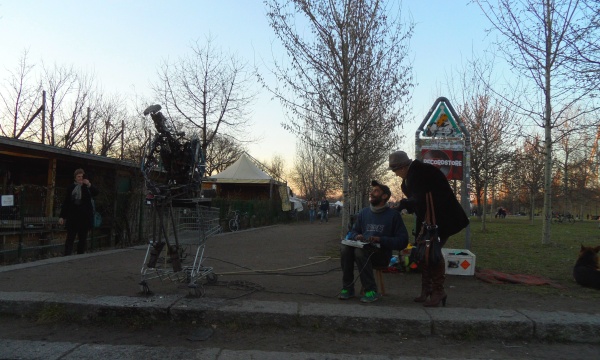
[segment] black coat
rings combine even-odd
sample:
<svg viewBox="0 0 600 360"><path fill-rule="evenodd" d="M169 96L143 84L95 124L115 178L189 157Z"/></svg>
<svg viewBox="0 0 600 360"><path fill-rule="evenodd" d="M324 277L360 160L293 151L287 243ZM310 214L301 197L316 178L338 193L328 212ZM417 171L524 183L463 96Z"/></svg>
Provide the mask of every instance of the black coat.
<svg viewBox="0 0 600 360"><path fill-rule="evenodd" d="M322 200L320 204L320 210L324 211L328 211L330 206L328 200Z"/></svg>
<svg viewBox="0 0 600 360"><path fill-rule="evenodd" d="M403 193L408 197L400 202L400 210L404 208L410 213L415 213L417 218L416 233L418 234L426 215L426 193L431 191L433 198L436 223L438 226L438 233L441 239L445 239L459 232L469 224L469 219L455 196L445 175L436 167L430 164L424 163L418 160L414 160L410 166L406 177L403 181L401 186Z"/></svg>
<svg viewBox="0 0 600 360"><path fill-rule="evenodd" d="M66 191L64 200L61 208L60 217L66 220L66 225L67 230L82 230L91 229L93 226L93 214L92 197L97 195L99 193L98 189L93 186L89 187L85 185L82 186L81 202L78 206L72 198L72 192L76 185L75 184L71 184Z"/></svg>

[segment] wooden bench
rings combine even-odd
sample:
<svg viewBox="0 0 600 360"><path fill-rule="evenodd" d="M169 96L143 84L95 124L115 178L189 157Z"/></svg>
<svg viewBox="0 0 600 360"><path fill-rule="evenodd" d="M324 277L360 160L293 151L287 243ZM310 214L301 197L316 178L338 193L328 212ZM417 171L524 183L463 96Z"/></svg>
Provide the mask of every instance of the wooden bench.
<svg viewBox="0 0 600 360"><path fill-rule="evenodd" d="M25 228L50 228L58 226L59 217L23 217L23 221L25 225Z"/></svg>
<svg viewBox="0 0 600 360"><path fill-rule="evenodd" d="M59 227L58 223L59 217L24 217L22 222L19 220L0 220L0 244L3 247L8 244L16 243L20 239L22 239L24 243L31 243L32 240L37 242L39 238L40 245L46 245L52 242L52 240L57 232L63 232L64 230ZM20 227L23 223L23 228Z"/></svg>
<svg viewBox="0 0 600 360"><path fill-rule="evenodd" d="M19 229L21 225L21 221L19 220L0 220L0 229Z"/></svg>

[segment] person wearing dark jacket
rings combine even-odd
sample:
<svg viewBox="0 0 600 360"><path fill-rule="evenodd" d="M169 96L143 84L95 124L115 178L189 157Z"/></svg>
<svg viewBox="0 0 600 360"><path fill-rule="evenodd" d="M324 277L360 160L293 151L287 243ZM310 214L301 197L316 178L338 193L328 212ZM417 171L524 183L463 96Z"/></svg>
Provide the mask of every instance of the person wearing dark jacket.
<svg viewBox="0 0 600 360"><path fill-rule="evenodd" d="M327 200L325 196L323 196L322 200L320 203L319 208L321 213L321 217L320 222L322 223L323 221L328 222L328 213L330 205L328 200Z"/></svg>
<svg viewBox="0 0 600 360"><path fill-rule="evenodd" d="M338 296L342 301L354 297L354 273L355 263L359 270L359 277L365 292L360 301L367 303L378 300L382 295L378 293L373 271L373 266L387 266L392 256L392 250L402 250L408 245L408 234L402 218L398 212L388 207L387 203L391 195L389 187L372 180L372 189L370 193L370 206L363 209L359 212L352 229L347 235L347 239L371 243L363 248L341 244L341 264L343 275L342 281L343 287Z"/></svg>
<svg viewBox="0 0 600 360"><path fill-rule="evenodd" d="M411 160L404 151L396 151L389 155L389 169L402 179L401 189L407 198L401 200L396 210L401 211L405 208L408 213L414 213L416 217L416 235L420 232L422 224L425 219L427 210L426 201L426 193L431 192L433 200L435 218L441 245L445 244L449 237L459 232L469 224L469 219L455 196L445 175L436 167L418 160ZM420 296L415 298L414 302L423 302L425 306L430 307L445 303L447 296L444 290L445 272L445 262L441 261L436 264L428 266L421 264L422 274L422 288Z"/></svg>
<svg viewBox="0 0 600 360"><path fill-rule="evenodd" d="M93 226L93 215L92 197L97 195L99 192L97 188L93 187L90 181L84 178L85 173L83 169L77 169L74 173L75 181L67 188L64 200L62 204L59 221L60 225L65 225L67 230L67 239L66 237L64 256L71 255L73 251L74 241L76 236L78 237L77 254L84 254L87 244L87 233Z"/></svg>

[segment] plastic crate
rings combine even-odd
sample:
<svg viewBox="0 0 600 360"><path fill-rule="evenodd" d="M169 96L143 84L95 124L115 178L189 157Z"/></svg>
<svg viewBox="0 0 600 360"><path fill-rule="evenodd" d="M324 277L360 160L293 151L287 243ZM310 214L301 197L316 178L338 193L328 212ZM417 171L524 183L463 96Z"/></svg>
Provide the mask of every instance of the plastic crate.
<svg viewBox="0 0 600 360"><path fill-rule="evenodd" d="M474 275L476 264L476 255L470 251L465 249L450 249L442 248L442 252L444 256L446 275L461 275L470 276Z"/></svg>

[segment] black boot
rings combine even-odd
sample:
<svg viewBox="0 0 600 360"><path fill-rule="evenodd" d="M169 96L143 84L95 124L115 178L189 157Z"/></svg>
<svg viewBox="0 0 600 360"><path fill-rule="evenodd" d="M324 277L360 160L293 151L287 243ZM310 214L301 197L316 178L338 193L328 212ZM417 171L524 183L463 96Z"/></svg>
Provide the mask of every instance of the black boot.
<svg viewBox="0 0 600 360"><path fill-rule="evenodd" d="M425 302L431 296L432 290L432 286L430 269L426 264L422 264L421 267L422 274L421 283L422 283L421 294L413 299L414 302Z"/></svg>
<svg viewBox="0 0 600 360"><path fill-rule="evenodd" d="M447 299L447 295L444 290L445 272L445 260L440 260L437 264L431 265L430 263L430 267L432 282L432 292L430 300L425 302L423 305L426 307L436 307L440 305L440 301L444 307Z"/></svg>

